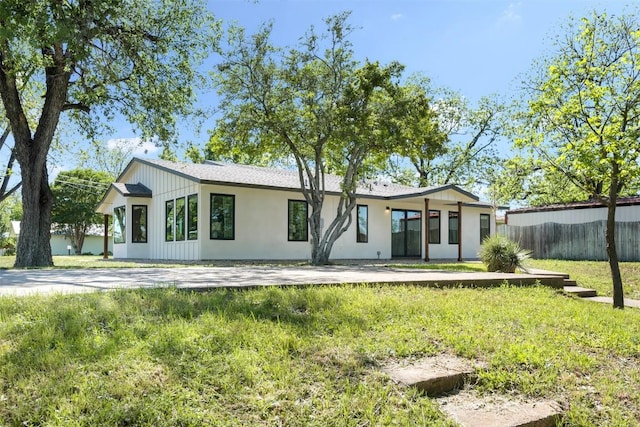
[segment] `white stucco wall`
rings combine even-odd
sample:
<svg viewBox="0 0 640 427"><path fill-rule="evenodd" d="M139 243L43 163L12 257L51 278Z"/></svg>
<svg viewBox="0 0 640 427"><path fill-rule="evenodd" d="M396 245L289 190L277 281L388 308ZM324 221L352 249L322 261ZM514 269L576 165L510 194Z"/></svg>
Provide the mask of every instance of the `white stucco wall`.
<svg viewBox="0 0 640 427"><path fill-rule="evenodd" d="M136 164L119 181L133 184L140 183L152 190L153 198L124 197L116 192L110 201L111 215L114 207L126 206L126 243L113 245L114 258L139 258L181 260L238 260L242 259L285 260L308 260L311 256L310 242L288 242L288 200L305 200L300 191L291 191L205 184L199 184L193 181L148 165ZM356 242L356 210L351 227L334 243L331 259L377 259L379 250L381 259L390 259L392 247L391 224L391 210L396 209L421 211L421 256L425 256L424 219L424 198L409 200L389 200L360 198L356 203L368 206L368 243ZM196 193L198 197L198 240L165 241L165 202L188 196ZM441 211L441 244L430 244L429 255L431 259L456 259L458 255L458 244L448 244L448 211L457 211L457 200L472 201L472 199L452 190L446 190L430 196L429 208ZM231 240L220 240L210 239L210 196L212 194L235 195L235 238ZM491 209L462 206L463 258L476 258L480 242L480 213L490 213ZM148 205L148 243L132 243L132 205ZM323 212L323 227L327 228L335 215L338 200L337 196L327 196ZM491 233L495 233L495 217L491 213Z"/></svg>
<svg viewBox="0 0 640 427"><path fill-rule="evenodd" d="M95 255L101 254L103 252L104 244L103 236L86 236L82 248L82 253L91 253ZM63 235L56 234L51 236L50 244L51 244L52 255L68 255L67 246L71 244L70 240ZM113 240L110 236L108 246L108 250L113 251ZM72 248L71 255L75 254Z"/></svg>
<svg viewBox="0 0 640 427"><path fill-rule="evenodd" d="M508 225L513 226L527 226L548 223L572 224L587 223L600 220L606 220L607 214L607 210L605 206L600 208L582 209L573 209L554 211L511 213L508 214ZM616 222L631 222L640 221L640 206L637 205L633 206L618 206L616 209Z"/></svg>

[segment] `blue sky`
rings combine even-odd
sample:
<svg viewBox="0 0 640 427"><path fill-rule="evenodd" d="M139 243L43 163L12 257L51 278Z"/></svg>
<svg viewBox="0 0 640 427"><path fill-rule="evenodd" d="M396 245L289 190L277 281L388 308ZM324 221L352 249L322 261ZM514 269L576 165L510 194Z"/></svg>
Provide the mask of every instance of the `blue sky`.
<svg viewBox="0 0 640 427"><path fill-rule="evenodd" d="M257 2L246 0L208 0L209 9L226 25L232 22L244 27L250 32L255 32L262 23L271 20L274 25L274 43L282 46L293 45L311 25L322 28L325 17L347 10L352 11L350 22L358 28L351 38L357 58L375 60L385 63L396 60L406 65L407 74L418 72L430 77L434 86L456 90L474 103L483 95L498 94L506 98L517 96L519 85L535 59L540 57L551 48L551 35L562 33L562 26L570 15L578 17L588 16L594 9L617 15L625 10L625 1L557 0L500 1L493 0L262 0ZM205 123L200 133L194 133L194 127L185 122L181 129L181 139L203 146L214 123L213 119ZM124 122L114 135L105 138L105 144L113 144L114 139L136 137L130 127ZM217 100L213 91L202 95L200 101L203 105L215 107ZM147 145L147 156L154 157L160 153Z"/></svg>

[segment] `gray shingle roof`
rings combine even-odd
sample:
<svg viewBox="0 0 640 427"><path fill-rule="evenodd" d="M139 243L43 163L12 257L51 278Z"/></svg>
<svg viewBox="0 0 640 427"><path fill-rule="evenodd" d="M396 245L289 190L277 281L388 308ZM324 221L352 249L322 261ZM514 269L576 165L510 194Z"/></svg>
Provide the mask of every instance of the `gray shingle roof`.
<svg viewBox="0 0 640 427"><path fill-rule="evenodd" d="M162 160L136 158L130 163L121 176L129 169L134 162L140 162L201 183L224 184L268 188L288 189L295 190L300 188L300 182L297 170L276 169L249 165L243 165L220 162L208 161L202 164L179 163ZM477 201L478 197L454 185L450 185L419 188L390 183L373 182L360 185L356 193L362 197L382 198L389 199L425 196L429 194L450 189L461 193ZM326 174L325 179L326 192L331 193L340 193L341 176Z"/></svg>
<svg viewBox="0 0 640 427"><path fill-rule="evenodd" d="M129 197L152 197L152 191L141 183L135 184L121 183L117 182L112 184L113 187L124 196Z"/></svg>

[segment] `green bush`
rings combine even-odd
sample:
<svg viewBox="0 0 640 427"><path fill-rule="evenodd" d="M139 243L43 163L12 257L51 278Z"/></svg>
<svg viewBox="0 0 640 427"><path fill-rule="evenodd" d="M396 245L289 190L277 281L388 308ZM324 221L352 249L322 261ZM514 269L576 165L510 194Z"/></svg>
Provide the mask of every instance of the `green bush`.
<svg viewBox="0 0 640 427"><path fill-rule="evenodd" d="M493 235L485 239L482 244L479 251L479 256L481 260L486 266L488 272L497 272L514 273L517 268L525 270L524 261L530 258L531 252L520 247L519 244L501 235Z"/></svg>

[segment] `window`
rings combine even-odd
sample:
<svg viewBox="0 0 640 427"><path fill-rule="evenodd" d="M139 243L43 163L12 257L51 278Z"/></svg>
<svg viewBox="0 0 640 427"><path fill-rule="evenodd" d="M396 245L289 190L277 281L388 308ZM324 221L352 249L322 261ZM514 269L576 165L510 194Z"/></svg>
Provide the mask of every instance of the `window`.
<svg viewBox="0 0 640 427"><path fill-rule="evenodd" d="M234 222L235 212L235 195L211 194L210 199L211 212L210 225L210 239L227 240L233 240L235 237L235 226Z"/></svg>
<svg viewBox="0 0 640 427"><path fill-rule="evenodd" d="M183 197L175 200L175 241L181 241L185 240L185 198Z"/></svg>
<svg viewBox="0 0 640 427"><path fill-rule="evenodd" d="M122 206L114 208L114 222L113 227L114 243L126 243L125 235L126 237L126 211L125 206Z"/></svg>
<svg viewBox="0 0 640 427"><path fill-rule="evenodd" d="M440 232L441 224L441 216L439 210L429 210L428 229L428 243L433 244L440 244L441 242Z"/></svg>
<svg viewBox="0 0 640 427"><path fill-rule="evenodd" d="M175 214L174 207L174 200L170 200L165 202L165 221L166 225L165 232L165 241L174 241L174 219Z"/></svg>
<svg viewBox="0 0 640 427"><path fill-rule="evenodd" d="M458 236L459 224L458 212L454 211L449 211L449 244L459 244Z"/></svg>
<svg viewBox="0 0 640 427"><path fill-rule="evenodd" d="M132 205L132 243L147 243L147 205Z"/></svg>
<svg viewBox="0 0 640 427"><path fill-rule="evenodd" d="M357 205L357 242L368 243L368 205Z"/></svg>
<svg viewBox="0 0 640 427"><path fill-rule="evenodd" d="M480 242L482 243L486 237L490 236L490 215L488 214L480 214Z"/></svg>
<svg viewBox="0 0 640 427"><path fill-rule="evenodd" d="M198 236L198 194L188 195L187 202L187 236L188 240L197 240Z"/></svg>
<svg viewBox="0 0 640 427"><path fill-rule="evenodd" d="M308 206L306 201L294 200L288 200L288 241L308 241Z"/></svg>

